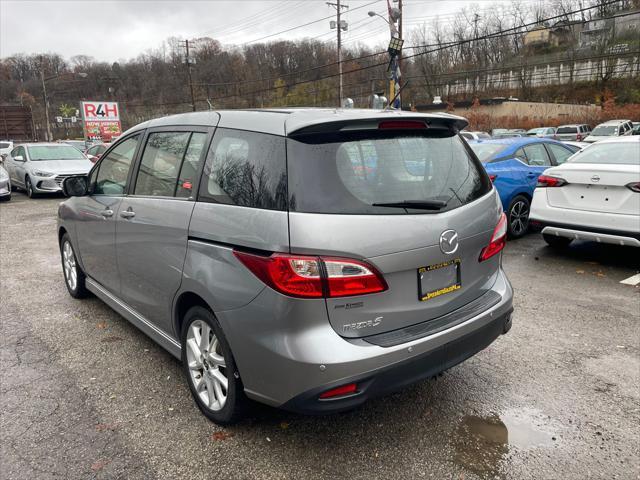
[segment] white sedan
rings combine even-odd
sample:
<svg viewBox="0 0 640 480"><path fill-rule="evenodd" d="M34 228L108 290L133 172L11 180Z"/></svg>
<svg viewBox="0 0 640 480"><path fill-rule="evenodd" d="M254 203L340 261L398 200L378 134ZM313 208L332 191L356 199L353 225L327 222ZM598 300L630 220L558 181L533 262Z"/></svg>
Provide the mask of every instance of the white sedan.
<svg viewBox="0 0 640 480"><path fill-rule="evenodd" d="M532 227L541 230L545 241L551 246L560 247L567 246L574 239L640 247L640 136L626 136L600 141L576 153L562 165L545 170L538 180L531 205L530 220Z"/></svg>

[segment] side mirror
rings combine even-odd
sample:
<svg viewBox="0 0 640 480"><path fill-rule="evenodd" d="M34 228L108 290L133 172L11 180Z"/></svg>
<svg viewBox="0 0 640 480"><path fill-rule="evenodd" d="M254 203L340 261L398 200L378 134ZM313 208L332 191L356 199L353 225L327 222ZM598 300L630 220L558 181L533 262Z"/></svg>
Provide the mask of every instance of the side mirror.
<svg viewBox="0 0 640 480"><path fill-rule="evenodd" d="M88 194L88 176L70 176L63 180L62 187L63 192L67 197L80 196L84 196Z"/></svg>
<svg viewBox="0 0 640 480"><path fill-rule="evenodd" d="M23 156L21 155L17 155L19 156L13 157L13 161L14 160L18 162L24 162L25 160Z"/></svg>

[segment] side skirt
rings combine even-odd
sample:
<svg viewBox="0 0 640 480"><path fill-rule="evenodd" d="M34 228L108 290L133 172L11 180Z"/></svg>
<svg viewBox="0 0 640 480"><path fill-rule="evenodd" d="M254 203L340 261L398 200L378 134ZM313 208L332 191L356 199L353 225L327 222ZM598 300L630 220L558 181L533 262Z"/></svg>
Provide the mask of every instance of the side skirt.
<svg viewBox="0 0 640 480"><path fill-rule="evenodd" d="M91 278L86 278L86 284L87 288L111 308L122 316L152 339L179 360L181 359L181 348L180 343L167 333L159 328L125 303L119 299L101 285Z"/></svg>

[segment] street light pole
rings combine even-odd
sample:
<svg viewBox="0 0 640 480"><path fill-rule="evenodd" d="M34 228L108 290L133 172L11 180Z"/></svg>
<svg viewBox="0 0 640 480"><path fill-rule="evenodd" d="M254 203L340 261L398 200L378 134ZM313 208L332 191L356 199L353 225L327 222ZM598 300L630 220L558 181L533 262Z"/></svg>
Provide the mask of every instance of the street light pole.
<svg viewBox="0 0 640 480"><path fill-rule="evenodd" d="M43 95L45 111L45 116L47 135L47 141L52 141L53 137L50 124L49 111L49 103L46 88L46 83L44 73L44 66L42 62L41 63L40 74L43 91Z"/></svg>
<svg viewBox="0 0 640 480"><path fill-rule="evenodd" d="M349 8L348 5L341 4L341 0L336 0L336 3L326 2L326 4L335 8L337 12L337 21L336 25L337 33L337 58L339 75L339 87L338 91L339 107L342 107L343 97L343 80L342 57L342 52L341 31L347 29L346 22L341 21L341 10ZM333 29L333 20L330 25Z"/></svg>

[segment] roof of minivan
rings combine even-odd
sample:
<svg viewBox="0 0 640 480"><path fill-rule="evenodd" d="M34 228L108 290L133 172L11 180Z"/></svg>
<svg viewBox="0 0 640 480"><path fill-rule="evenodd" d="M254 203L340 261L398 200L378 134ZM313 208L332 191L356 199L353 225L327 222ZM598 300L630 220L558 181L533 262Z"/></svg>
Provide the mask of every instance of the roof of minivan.
<svg viewBox="0 0 640 480"><path fill-rule="evenodd" d="M616 119L612 120L606 121L600 124L601 125L617 125L625 123L630 122L630 120L623 120Z"/></svg>
<svg viewBox="0 0 640 480"><path fill-rule="evenodd" d="M424 114L415 112L391 110L353 109L323 108L274 108L268 109L229 110L193 112L162 117L144 122L131 128L124 135L134 131L154 127L183 125L204 126L215 126L260 132L277 135L287 135L295 131L315 125L328 123L370 120L409 119L435 119L452 123L459 131L469 123L463 118L445 113Z"/></svg>

